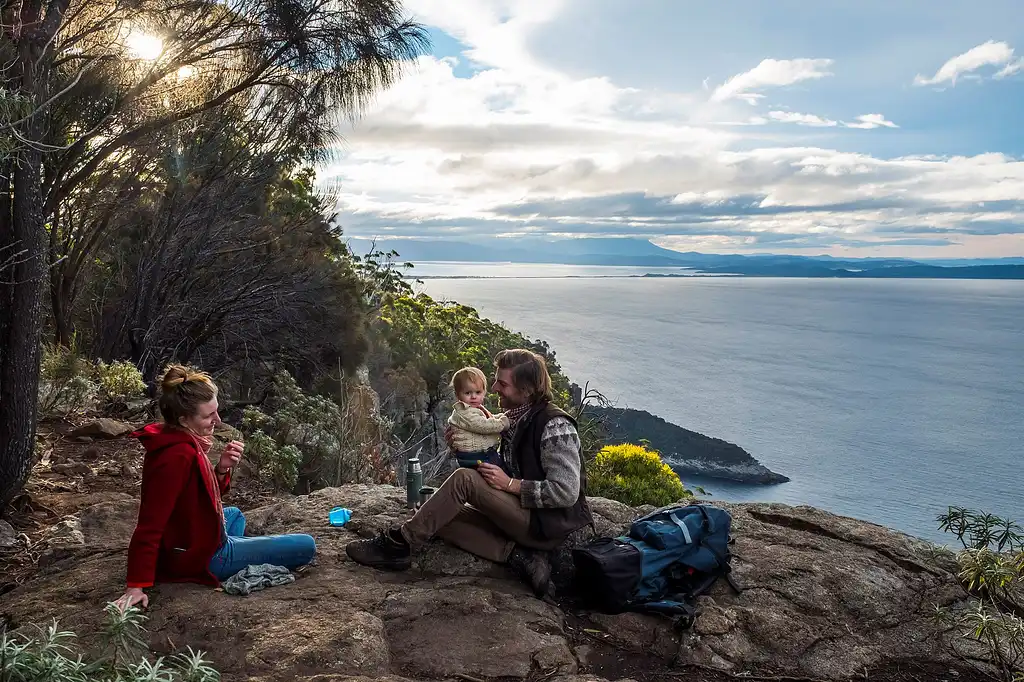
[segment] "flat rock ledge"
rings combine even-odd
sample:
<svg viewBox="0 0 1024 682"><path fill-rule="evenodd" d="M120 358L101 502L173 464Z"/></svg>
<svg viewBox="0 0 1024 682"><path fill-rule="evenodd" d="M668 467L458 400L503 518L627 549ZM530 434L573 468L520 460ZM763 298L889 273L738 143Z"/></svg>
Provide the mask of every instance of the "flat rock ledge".
<svg viewBox="0 0 1024 682"><path fill-rule="evenodd" d="M406 516L403 491L395 487L352 485L287 499L247 512L250 534L305 532L314 535L320 548L316 564L301 572L296 583L238 598L193 585L161 585L151 590L148 627L151 650L162 655L189 646L206 651L227 682L379 680L557 680L561 682L607 679L713 680L748 673L826 680L864 679L865 670L884 670L905 661L926 661L958 678L947 635L936 630L933 617L935 606L955 606L963 599L948 558L929 544L879 526L809 508L772 504L722 504L734 515L734 573L745 592L735 596L723 581L700 601L700 615L693 629L678 634L667 619L637 614L604 615L582 612L568 599L538 601L501 567L437 542L418 556L411 572L386 574L352 564L343 551L346 543ZM116 495L63 520L53 528L37 576L0 599L0 613L13 628L54 618L84 636L102 622L102 606L123 591L126 546L134 525L138 501L126 494ZM591 498L599 534L618 534L642 511L606 499ZM337 504L353 509L353 519L344 529L328 526L328 511ZM571 574L562 553L557 574L563 586Z"/></svg>

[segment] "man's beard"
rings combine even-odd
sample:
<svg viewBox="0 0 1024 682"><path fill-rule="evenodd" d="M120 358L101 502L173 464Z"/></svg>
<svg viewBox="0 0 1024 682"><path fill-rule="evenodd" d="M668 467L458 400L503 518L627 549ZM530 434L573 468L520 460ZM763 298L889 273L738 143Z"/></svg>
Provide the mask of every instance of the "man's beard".
<svg viewBox="0 0 1024 682"><path fill-rule="evenodd" d="M510 399L500 394L499 395L499 406L505 409L510 409L519 407L524 403L515 403Z"/></svg>

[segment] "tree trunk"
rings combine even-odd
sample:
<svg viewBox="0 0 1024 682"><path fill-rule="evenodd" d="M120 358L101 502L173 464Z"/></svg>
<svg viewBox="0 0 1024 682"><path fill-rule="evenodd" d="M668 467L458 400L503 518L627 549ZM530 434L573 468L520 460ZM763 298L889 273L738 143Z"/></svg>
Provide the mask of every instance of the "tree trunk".
<svg viewBox="0 0 1024 682"><path fill-rule="evenodd" d="M70 293L65 274L68 263L60 261L60 254L57 249L61 241L60 233L62 228L60 211L58 209L50 218L49 230L48 261L51 265L49 269L48 287L53 328L53 341L58 345L66 347L70 345L72 332L71 313L74 303L70 299ZM50 173L50 168L46 165L44 159L43 171L45 175Z"/></svg>
<svg viewBox="0 0 1024 682"><path fill-rule="evenodd" d="M39 381L44 288L46 284L46 234L41 213L40 180L41 153L37 150L27 149L18 155L14 175L8 243L20 256L2 285L6 313L0 343L0 385L2 392L0 403L0 512L24 486L34 462L34 442L37 413L37 394Z"/></svg>
<svg viewBox="0 0 1024 682"><path fill-rule="evenodd" d="M8 210L0 221L0 250L17 256L12 266L6 269L0 279L0 298L4 311L0 325L0 478L0 515L24 485L33 466L44 298L47 285L48 241L44 215L41 184L42 152L37 145L22 143L13 156L13 176L3 208ZM26 97L35 104L45 100L47 75L51 66L52 54L43 57L60 25L69 0L51 0L42 14L42 2L22 5L23 33L17 39L17 57L10 66L10 77L3 84L6 91ZM20 131L24 140L40 141L44 125L44 115L34 115L23 124Z"/></svg>
<svg viewBox="0 0 1024 682"><path fill-rule="evenodd" d="M53 340L58 345L66 347L70 345L73 329L71 318L73 302L70 298L70 293L65 285L66 281L61 270L56 269L51 274L51 283L49 289L50 293L53 323Z"/></svg>

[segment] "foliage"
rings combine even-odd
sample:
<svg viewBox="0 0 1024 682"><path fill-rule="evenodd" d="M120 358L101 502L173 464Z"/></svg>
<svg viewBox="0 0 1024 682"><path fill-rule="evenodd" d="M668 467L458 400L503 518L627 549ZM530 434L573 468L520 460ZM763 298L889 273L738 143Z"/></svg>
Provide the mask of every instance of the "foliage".
<svg viewBox="0 0 1024 682"><path fill-rule="evenodd" d="M243 419L243 431L248 433L245 444L247 460L253 465L258 480L263 484L275 490L289 491L294 489L298 481L299 466L301 465L302 455L294 445L280 445L262 430L253 426L258 422L271 421L271 419L254 408L246 408Z"/></svg>
<svg viewBox="0 0 1024 682"><path fill-rule="evenodd" d="M275 134L272 120L259 125L245 121L246 112L233 110L191 122L175 156L152 181L137 188L141 201L131 211L111 217L110 240L98 249L94 286L82 296L90 308L80 309L75 323L90 326L99 357L130 357L150 380L168 360L200 364L213 373L250 374L234 394L241 396L264 389L277 369L286 369L307 388L339 362L351 370L364 356L365 306L360 299L362 283L324 212L328 199L317 194L309 169L289 170L267 147ZM105 314L96 316L91 309L100 308Z"/></svg>
<svg viewBox="0 0 1024 682"><path fill-rule="evenodd" d="M247 452L259 480L266 485L281 490L294 490L298 484L306 490L352 482L378 481L390 478L389 472L383 471L378 454L387 441L386 425L373 417L372 406L358 400L363 391L357 386L347 385L339 397L340 403L321 395L311 395L303 391L289 374L281 372L274 379L271 395L262 408L248 407L243 414L242 431L246 434Z"/></svg>
<svg viewBox="0 0 1024 682"><path fill-rule="evenodd" d="M124 400L141 396L145 393L147 387L141 373L133 363L125 361L115 361L109 364L99 360L96 365L96 372L100 391L110 400Z"/></svg>
<svg viewBox="0 0 1024 682"><path fill-rule="evenodd" d="M100 638L105 643L104 656L89 661L78 649L76 633L60 630L56 620L46 627L33 626L36 634L30 636L0 632L0 679L4 682L218 682L221 676L204 658L204 654L190 649L166 659L162 657L151 660L140 654L147 649L141 636L146 618L135 606L122 611L116 604L108 603L105 609L108 619Z"/></svg>
<svg viewBox="0 0 1024 682"><path fill-rule="evenodd" d="M1017 682L1024 679L1024 529L1014 521L989 514L952 506L937 518L940 529L954 534L963 548L957 555L960 582L972 599L971 607L958 611L939 609L940 619L956 628L966 638L982 644L1005 682Z"/></svg>
<svg viewBox="0 0 1024 682"><path fill-rule="evenodd" d="M434 398L439 399L443 395L451 373L463 366L476 366L488 373L493 365L493 357L501 350L511 348L529 348L545 356L552 377L556 403L569 404L569 384L554 358L554 354L544 342L531 340L499 324L481 317L473 307L453 302L436 301L426 294L390 296L384 302L380 315L381 328L396 367L413 366L426 383Z"/></svg>
<svg viewBox="0 0 1024 682"><path fill-rule="evenodd" d="M413 289L402 274L415 268L412 263L401 263L397 260L400 255L395 249L386 252L378 250L374 242L368 253L361 256L352 253L352 261L363 282L363 294L365 302L374 310L378 311L389 296L408 296L413 294Z"/></svg>
<svg viewBox="0 0 1024 682"><path fill-rule="evenodd" d="M325 214L333 202L313 191L310 168L322 165L336 147L339 117L354 117L428 48L427 32L407 19L400 0L300 3L271 0L168 2L161 0L51 0L3 4L1 24L27 27L0 34L0 205L0 374L5 378L0 409L0 510L15 496L29 475L40 378L40 346L45 332L61 347L82 332L88 357L131 360L149 380L170 360L201 365L243 394L260 391L278 369L287 369L306 387L334 364L355 368L365 351L363 309L352 265ZM140 40L158 49L139 52Z"/></svg>
<svg viewBox="0 0 1024 682"><path fill-rule="evenodd" d="M72 337L70 344L66 346L48 344L44 346L40 371L40 384L38 394L39 410L43 413L61 412L65 414L87 410L99 387L92 381L93 367L92 363L81 355L76 337Z"/></svg>
<svg viewBox="0 0 1024 682"><path fill-rule="evenodd" d="M573 387L578 396L574 395L573 404L569 412L576 419L578 435L581 443L581 452L586 462L592 460L607 441L607 429L603 419L593 413L594 407L608 407L609 401L599 390L590 388L588 382L583 388Z"/></svg>
<svg viewBox="0 0 1024 682"><path fill-rule="evenodd" d="M663 463L658 452L641 445L624 444L606 446L599 451L587 471L587 491L589 495L610 498L632 506L647 504L662 506L670 504L690 496L677 475L667 464Z"/></svg>
<svg viewBox="0 0 1024 682"><path fill-rule="evenodd" d="M147 388L141 373L135 365L126 361L115 361L109 364L102 361L93 362L83 356L78 345L78 335L73 335L68 346L51 343L43 347L38 398L40 412L44 414L81 412L89 409L96 398L101 396L109 400L125 400L143 395Z"/></svg>

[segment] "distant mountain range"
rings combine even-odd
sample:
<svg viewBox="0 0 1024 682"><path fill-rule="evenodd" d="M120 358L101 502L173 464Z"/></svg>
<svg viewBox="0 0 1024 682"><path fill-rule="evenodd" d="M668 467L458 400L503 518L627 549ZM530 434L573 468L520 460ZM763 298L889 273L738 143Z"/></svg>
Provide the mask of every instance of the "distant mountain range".
<svg viewBox="0 0 1024 682"><path fill-rule="evenodd" d="M1014 279L1024 279L1024 258L970 259L936 259L920 260L881 258L837 258L825 255L809 256L782 254L709 254L694 252L680 252L662 248L644 239L621 238L566 239L516 238L512 239L492 239L486 242L409 239L377 240L374 247L380 250L398 252L400 260L410 262L516 263L672 267L680 268L679 274L647 274L648 277L691 276L695 274L783 277ZM367 253L374 242L364 239L351 239L348 244L359 256Z"/></svg>

